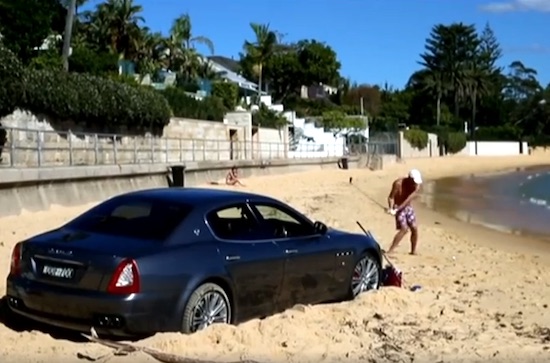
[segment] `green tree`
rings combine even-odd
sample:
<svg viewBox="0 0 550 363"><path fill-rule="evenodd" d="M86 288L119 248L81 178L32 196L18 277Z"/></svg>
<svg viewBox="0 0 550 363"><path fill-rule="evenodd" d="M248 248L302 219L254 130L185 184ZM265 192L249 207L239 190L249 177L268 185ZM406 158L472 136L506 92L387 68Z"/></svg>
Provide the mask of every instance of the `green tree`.
<svg viewBox="0 0 550 363"><path fill-rule="evenodd" d="M498 66L497 62L501 59L502 55L502 50L500 44L497 39L495 34L489 24L486 24L483 30L480 35L479 40L478 59L482 67L487 69L490 73L495 74L499 74L502 72L502 68Z"/></svg>
<svg viewBox="0 0 550 363"><path fill-rule="evenodd" d="M374 118L379 114L382 100L382 94L378 86L372 86L364 84L350 87L342 96L341 104L348 106L358 114L360 113L362 104L364 111L364 113Z"/></svg>
<svg viewBox="0 0 550 363"><path fill-rule="evenodd" d="M322 117L322 121L323 127L327 130L331 132L335 135L348 135L352 133L355 133L366 128L365 121L360 117L349 116L344 113L340 111L328 111L323 113Z"/></svg>
<svg viewBox="0 0 550 363"><path fill-rule="evenodd" d="M255 126L262 127L279 129L288 124L288 120L280 113L274 110L269 109L266 105L262 103L257 110L252 113L252 124Z"/></svg>
<svg viewBox="0 0 550 363"><path fill-rule="evenodd" d="M265 24L251 23L250 26L254 34L255 38L253 41L245 41L243 48L245 56L253 65L254 73L256 73L258 77L258 96L262 94L261 93L263 89L262 85L263 77L263 70L265 65L272 57L278 49L278 37L276 32L270 29L269 24ZM258 98L258 103L260 102L260 98Z"/></svg>
<svg viewBox="0 0 550 363"><path fill-rule="evenodd" d="M379 113L374 119L369 126L372 131L380 131L384 132L389 131L397 131L398 125L401 123L407 123L411 119L410 110L415 93L412 89L401 90L397 90L386 88L381 91L381 104Z"/></svg>
<svg viewBox="0 0 550 363"><path fill-rule="evenodd" d="M480 43L478 53L478 60L481 69L485 69L487 74L482 85L482 91L479 95L477 104L480 108L476 112L475 123L486 126L493 125L499 125L506 121L505 113L503 111L503 105L502 90L506 83L506 77L502 74L503 68L497 65L502 56L502 50L495 34L489 24L486 24L480 35Z"/></svg>
<svg viewBox="0 0 550 363"><path fill-rule="evenodd" d="M140 25L144 20L141 14L143 11L142 5L137 5L131 0L106 0L105 2L98 4L95 10L83 14L84 23L83 25L84 31L88 33L88 41L93 43L97 50L108 50L114 54L118 55L120 59L133 59L137 56L139 45L142 35Z"/></svg>
<svg viewBox="0 0 550 363"><path fill-rule="evenodd" d="M442 121L442 113L445 106L443 103L445 95L447 96L451 88L449 84L445 82L445 73L439 70L424 69L414 73L409 80L406 87L414 93L414 97L410 99L413 104L416 101L421 104L427 101L431 102L435 102L435 114L436 126L439 127ZM421 112L421 117L417 118L420 119L427 118L429 123L433 118L433 107L426 107L417 110Z"/></svg>
<svg viewBox="0 0 550 363"><path fill-rule="evenodd" d="M47 37L53 33L54 21L63 13L64 9L57 0L0 0L0 32L4 45L13 52L26 64L35 56L39 47L41 47Z"/></svg>
<svg viewBox="0 0 550 363"><path fill-rule="evenodd" d="M208 73L209 67L209 63L196 51L195 44L204 44L213 54L214 50L214 46L211 40L203 36L194 36L192 33L192 25L190 16L185 13L174 20L168 37L165 42L166 47L165 56L165 66L170 70L177 73L181 83L195 82L202 72L203 76Z"/></svg>
<svg viewBox="0 0 550 363"><path fill-rule="evenodd" d="M238 85L234 83L217 81L212 84L212 96L221 99L223 103L227 110L232 111L234 110L238 103L239 89Z"/></svg>
<svg viewBox="0 0 550 363"><path fill-rule="evenodd" d="M314 40L302 40L292 44L277 43L270 54L262 65L262 83L268 84L274 99L286 103L289 98L298 97L302 86L308 86L316 84L325 84L339 87L340 81L339 69L340 64L335 53L330 46ZM241 67L244 75L258 81L258 61L249 53L245 53L241 58Z"/></svg>
<svg viewBox="0 0 550 363"><path fill-rule="evenodd" d="M94 51L84 46L77 46L73 48L72 56L69 59L69 69L71 72L82 73L86 73L98 76L104 76L118 74L118 55L105 51Z"/></svg>
<svg viewBox="0 0 550 363"><path fill-rule="evenodd" d="M13 53L0 42L0 118L10 114L15 110L23 94L23 76L24 78L23 68L20 62Z"/></svg>
<svg viewBox="0 0 550 363"><path fill-rule="evenodd" d="M154 75L161 67L165 49L164 44L164 39L161 33L157 32L151 32L149 28L145 27L141 29L141 36L138 44L136 58L134 61L136 62L136 71L140 74L142 79L147 75Z"/></svg>
<svg viewBox="0 0 550 363"><path fill-rule="evenodd" d="M452 94L455 118L459 118L460 108L466 97L466 87L467 71L468 67L475 59L480 42L474 25L466 25L462 23L454 23L448 26L440 24L433 27L430 36L426 41L425 51L421 56L421 65L434 74L436 80L437 88L448 88ZM442 87L438 86L441 82L444 86Z"/></svg>
<svg viewBox="0 0 550 363"><path fill-rule="evenodd" d="M293 50L292 51L276 52L267 62L265 69L265 73L270 80L269 84L270 90L275 99L284 102L291 96L295 96L299 93L303 78L302 75L302 66L298 58L298 53ZM243 60L243 65L248 66L253 65L252 62L247 62L249 58ZM253 72L248 72L249 74Z"/></svg>
<svg viewBox="0 0 550 363"><path fill-rule="evenodd" d="M341 66L333 49L329 46L315 40L304 40L297 43L298 51L298 58L303 70L303 85L308 86L318 83L334 86L338 85L340 77L339 73Z"/></svg>

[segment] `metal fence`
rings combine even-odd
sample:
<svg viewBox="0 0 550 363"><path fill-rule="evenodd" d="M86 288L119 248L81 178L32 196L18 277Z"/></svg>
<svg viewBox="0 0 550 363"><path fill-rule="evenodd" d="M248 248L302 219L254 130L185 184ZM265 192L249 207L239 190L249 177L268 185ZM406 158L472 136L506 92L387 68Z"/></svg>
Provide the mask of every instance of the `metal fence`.
<svg viewBox="0 0 550 363"><path fill-rule="evenodd" d="M278 142L261 142L257 141L168 138L148 136L135 136L115 134L102 134L67 132L48 130L35 130L20 128L0 127L0 167L26 167L131 164L166 163L201 161L241 160L260 159L264 160L277 159L342 156L346 151L342 144L303 143L291 151L288 143ZM363 146L354 148L357 152L368 149Z"/></svg>
<svg viewBox="0 0 550 363"><path fill-rule="evenodd" d="M371 154L398 155L399 149L399 142L398 133L392 132L375 132L370 135L369 142L369 148L368 153Z"/></svg>

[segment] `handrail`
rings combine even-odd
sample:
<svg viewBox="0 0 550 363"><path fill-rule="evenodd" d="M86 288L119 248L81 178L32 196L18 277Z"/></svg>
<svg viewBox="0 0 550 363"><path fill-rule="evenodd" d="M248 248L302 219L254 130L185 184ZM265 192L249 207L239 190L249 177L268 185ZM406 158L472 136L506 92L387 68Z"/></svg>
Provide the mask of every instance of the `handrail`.
<svg viewBox="0 0 550 363"><path fill-rule="evenodd" d="M322 143L310 142L304 139L284 141L271 141L183 138L157 137L150 135L129 135L106 133L93 133L39 129L30 129L18 127L6 127L0 126L0 167L12 167L16 168L51 166L110 165L156 163L170 163L196 161L248 160L253 159L263 160L330 157L340 157L347 154L355 154L368 153L374 144L349 144L345 147L343 142ZM393 143L378 143L385 148L391 149Z"/></svg>

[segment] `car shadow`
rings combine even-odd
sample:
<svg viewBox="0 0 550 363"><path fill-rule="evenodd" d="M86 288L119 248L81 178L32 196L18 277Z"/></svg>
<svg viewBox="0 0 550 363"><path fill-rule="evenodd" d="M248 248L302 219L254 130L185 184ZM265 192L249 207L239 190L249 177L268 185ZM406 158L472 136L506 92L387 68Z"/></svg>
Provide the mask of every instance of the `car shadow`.
<svg viewBox="0 0 550 363"><path fill-rule="evenodd" d="M6 296L3 296L0 300L0 324L6 326L7 328L16 332L24 332L37 331L49 335L54 339L65 340L78 343L88 342L89 340L82 336L80 333L47 325L42 323L33 321L25 317L16 314L11 311L8 305Z"/></svg>

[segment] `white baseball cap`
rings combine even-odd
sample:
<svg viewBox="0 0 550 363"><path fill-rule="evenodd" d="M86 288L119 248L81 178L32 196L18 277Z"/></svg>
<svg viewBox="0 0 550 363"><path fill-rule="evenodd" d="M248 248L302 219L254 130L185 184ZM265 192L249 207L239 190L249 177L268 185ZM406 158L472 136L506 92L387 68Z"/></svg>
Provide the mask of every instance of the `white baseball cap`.
<svg viewBox="0 0 550 363"><path fill-rule="evenodd" d="M413 169L409 171L408 176L409 178L413 179L414 182L419 185L422 184L422 177L420 171L416 169Z"/></svg>

